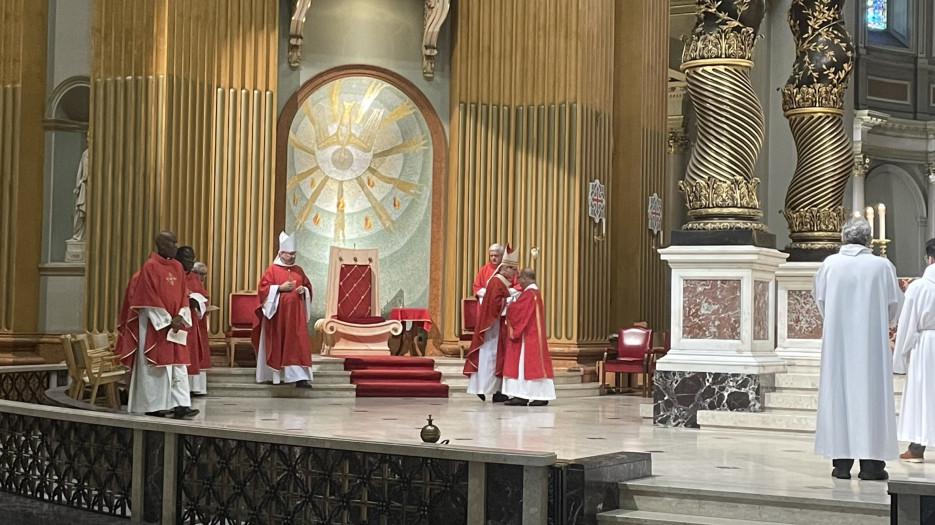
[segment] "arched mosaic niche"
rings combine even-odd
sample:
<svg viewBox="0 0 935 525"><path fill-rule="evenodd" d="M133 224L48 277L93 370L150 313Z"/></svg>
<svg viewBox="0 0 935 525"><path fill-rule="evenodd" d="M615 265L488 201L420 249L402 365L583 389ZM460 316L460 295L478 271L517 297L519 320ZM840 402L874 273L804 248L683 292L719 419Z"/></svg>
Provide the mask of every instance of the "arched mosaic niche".
<svg viewBox="0 0 935 525"><path fill-rule="evenodd" d="M324 72L308 81L289 99L279 120L276 202L277 223L287 232L297 232L297 260L311 280L315 293L311 317L323 317L329 249L332 245L380 250L380 300L384 316L392 306L430 306L430 246L441 225L433 225L433 206L439 206L446 148L441 123L425 96L411 83L388 70L364 66L345 66Z"/></svg>

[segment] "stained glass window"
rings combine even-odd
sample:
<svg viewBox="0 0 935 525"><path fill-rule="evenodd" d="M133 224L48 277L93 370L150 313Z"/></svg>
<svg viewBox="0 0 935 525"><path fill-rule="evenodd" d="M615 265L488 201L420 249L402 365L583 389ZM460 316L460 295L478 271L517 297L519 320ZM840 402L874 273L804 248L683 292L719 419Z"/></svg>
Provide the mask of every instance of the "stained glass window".
<svg viewBox="0 0 935 525"><path fill-rule="evenodd" d="M887 8L888 0L867 0L867 11L866 16L867 24L867 28L871 30L885 30L887 27Z"/></svg>

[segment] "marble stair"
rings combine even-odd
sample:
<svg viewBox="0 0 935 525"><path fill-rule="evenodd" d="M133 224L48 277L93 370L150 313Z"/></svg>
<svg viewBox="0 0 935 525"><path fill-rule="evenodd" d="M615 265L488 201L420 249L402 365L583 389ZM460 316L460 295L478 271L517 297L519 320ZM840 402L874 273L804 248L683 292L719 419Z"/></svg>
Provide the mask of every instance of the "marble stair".
<svg viewBox="0 0 935 525"><path fill-rule="evenodd" d="M310 398L351 398L356 396L356 387L351 382L351 371L344 371L344 359L317 355L313 359L313 389L298 389L291 385L279 385L259 384L255 383L255 367L232 367L216 366L207 370L208 393L212 396L239 397ZM465 360L457 358L435 357L435 370L442 373L441 382L449 386L449 398L474 397L466 393L468 379L462 373ZM582 383L581 371L571 370L562 371L557 370L554 378L557 398L562 398L596 396L600 393L598 382Z"/></svg>
<svg viewBox="0 0 935 525"><path fill-rule="evenodd" d="M758 412L700 411L696 417L701 428L732 428L758 430L776 430L809 433L815 432L818 394L819 367L809 364L792 364L785 373L776 374L775 381L776 391L767 393L764 397L764 411ZM894 375L894 402L897 414L900 408L901 396L905 383L905 376Z"/></svg>
<svg viewBox="0 0 935 525"><path fill-rule="evenodd" d="M838 500L786 493L764 494L747 491L742 487L722 487L709 485L699 488L675 482L668 482L663 478L651 477L619 484L619 509L598 514L598 525L624 524L637 525L662 524L749 525L786 525L841 524L881 525L889 523L889 504Z"/></svg>

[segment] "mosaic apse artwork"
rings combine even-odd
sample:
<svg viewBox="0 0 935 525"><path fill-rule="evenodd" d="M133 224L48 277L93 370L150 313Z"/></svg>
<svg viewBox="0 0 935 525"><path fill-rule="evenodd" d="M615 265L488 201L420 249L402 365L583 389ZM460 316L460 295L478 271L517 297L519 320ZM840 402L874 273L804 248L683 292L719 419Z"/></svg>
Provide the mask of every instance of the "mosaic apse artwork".
<svg viewBox="0 0 935 525"><path fill-rule="evenodd" d="M290 126L286 163L286 230L297 232L297 260L312 281L314 291L312 318L323 318L329 248L333 245L355 248L378 248L380 260L380 301L383 316L394 306L427 306L431 212L432 148L427 122L413 102L402 90L382 80L357 73L324 83L301 102Z"/></svg>

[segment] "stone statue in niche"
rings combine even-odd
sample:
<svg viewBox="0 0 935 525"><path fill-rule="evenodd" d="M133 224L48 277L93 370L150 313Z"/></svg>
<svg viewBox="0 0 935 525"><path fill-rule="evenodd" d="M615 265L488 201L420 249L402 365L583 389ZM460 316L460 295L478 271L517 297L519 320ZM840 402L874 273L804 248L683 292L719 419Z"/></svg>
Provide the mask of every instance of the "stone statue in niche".
<svg viewBox="0 0 935 525"><path fill-rule="evenodd" d="M86 217L87 195L88 161L88 151L86 147L81 156L76 177L76 183L74 191L75 199L75 203L73 229L73 234L72 238L66 241L65 262L83 263L85 258Z"/></svg>
<svg viewBox="0 0 935 525"><path fill-rule="evenodd" d="M74 190L75 200L75 204L73 234L72 240L81 241L85 241L86 223L86 199L88 168L88 151L86 148L82 153L76 178L76 185Z"/></svg>

